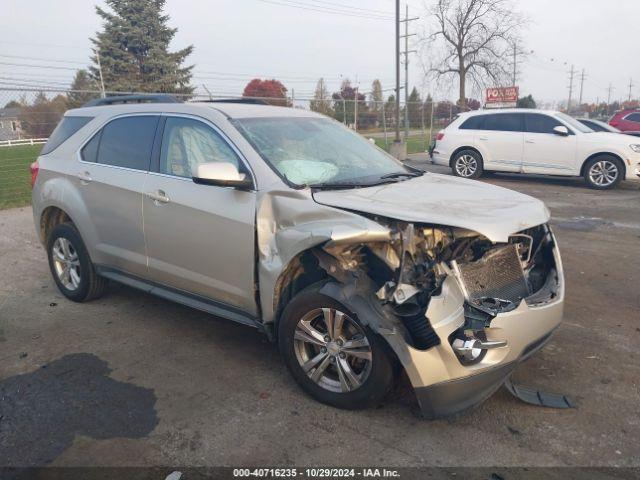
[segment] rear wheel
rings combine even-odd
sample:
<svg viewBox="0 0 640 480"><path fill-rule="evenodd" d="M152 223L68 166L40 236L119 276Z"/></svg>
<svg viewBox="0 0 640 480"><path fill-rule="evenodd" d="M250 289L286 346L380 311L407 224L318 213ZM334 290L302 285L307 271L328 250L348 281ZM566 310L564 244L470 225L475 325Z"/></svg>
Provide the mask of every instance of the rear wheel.
<svg viewBox="0 0 640 480"><path fill-rule="evenodd" d="M481 156L477 151L467 149L469 150L462 150L455 155L451 163L451 166L453 174L460 177L472 179L479 178L483 172L483 161Z"/></svg>
<svg viewBox="0 0 640 480"><path fill-rule="evenodd" d="M606 189L610 189L616 186L622 179L624 168L619 159L610 155L600 155L588 161L585 166L584 171L584 178L587 185L591 188L602 190Z"/></svg>
<svg viewBox="0 0 640 480"><path fill-rule="evenodd" d="M318 287L297 294L284 310L279 326L278 333L280 349L288 368L296 381L305 391L319 401L339 408L352 409L366 408L378 404L391 388L394 376L392 358L383 340L367 327L363 326L352 312L334 299L318 293Z"/></svg>
<svg viewBox="0 0 640 480"><path fill-rule="evenodd" d="M102 277L98 276L88 254L80 235L73 225L69 223L62 223L53 228L47 239L47 251L50 269L55 282L58 288L64 296L73 301L82 302L100 297L106 290L108 281Z"/></svg>

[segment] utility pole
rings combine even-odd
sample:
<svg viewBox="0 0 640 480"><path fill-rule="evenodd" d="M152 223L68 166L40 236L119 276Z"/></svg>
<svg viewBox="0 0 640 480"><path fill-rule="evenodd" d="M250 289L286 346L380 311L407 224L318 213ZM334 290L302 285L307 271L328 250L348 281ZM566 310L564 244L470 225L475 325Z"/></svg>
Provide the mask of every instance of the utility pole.
<svg viewBox="0 0 640 480"><path fill-rule="evenodd" d="M356 84L354 92L354 129L357 133L358 117L358 91L357 74L356 76Z"/></svg>
<svg viewBox="0 0 640 480"><path fill-rule="evenodd" d="M398 144L401 143L399 125L400 96L400 0L396 0L396 45L396 96L395 101L396 105L395 124L395 137L394 142Z"/></svg>
<svg viewBox="0 0 640 480"><path fill-rule="evenodd" d="M629 88L628 100L629 102L631 101L632 93L632 88L634 87L632 78L630 79Z"/></svg>
<svg viewBox="0 0 640 480"><path fill-rule="evenodd" d="M408 5L405 5L405 19L401 21L405 23L405 34L402 36L405 41L404 59L405 73L405 100L404 121L405 133L404 138L406 143L409 133L409 111L408 113L409 104L408 79L409 75L408 71L409 61L408 54L417 52L414 50L409 51L408 40L409 37L417 34L409 34L408 29L408 25L410 21L416 20L420 17L409 18L409 14Z"/></svg>
<svg viewBox="0 0 640 480"><path fill-rule="evenodd" d="M99 52L97 51L96 50L96 55L99 73L100 82L101 88L101 93L102 99L106 97L105 89L101 65Z"/></svg>
<svg viewBox="0 0 640 480"><path fill-rule="evenodd" d="M614 86L613 88L611 83L610 83L608 88L607 107L607 115L611 114L610 113L610 109L611 99L612 90L614 90Z"/></svg>
<svg viewBox="0 0 640 480"><path fill-rule="evenodd" d="M579 105L582 105L583 95L583 88L585 77L585 71L586 70L582 69L581 76L580 90L579 99Z"/></svg>
<svg viewBox="0 0 640 480"><path fill-rule="evenodd" d="M575 71L574 70L574 65L571 66L569 81L570 79L569 90L569 95L567 107L567 113L570 114L571 110L571 105L573 90L573 84Z"/></svg>

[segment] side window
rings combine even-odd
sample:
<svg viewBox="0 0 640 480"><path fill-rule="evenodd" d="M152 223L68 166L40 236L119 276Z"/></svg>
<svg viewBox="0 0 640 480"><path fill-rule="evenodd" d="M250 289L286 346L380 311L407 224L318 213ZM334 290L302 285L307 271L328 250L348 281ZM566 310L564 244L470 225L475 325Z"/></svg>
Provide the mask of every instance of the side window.
<svg viewBox="0 0 640 480"><path fill-rule="evenodd" d="M542 133L553 134L554 127L563 125L560 121L550 116L542 114L526 114L526 126L527 132L532 133Z"/></svg>
<svg viewBox="0 0 640 480"><path fill-rule="evenodd" d="M93 163L97 162L98 150L101 134L101 130L98 133L94 135L90 141L82 148L81 153L82 160Z"/></svg>
<svg viewBox="0 0 640 480"><path fill-rule="evenodd" d="M160 173L182 177L190 178L196 173L198 164L213 162L230 162L240 169L240 161L235 153L224 139L211 128L202 122L193 119L178 117L168 117L165 124L160 155Z"/></svg>
<svg viewBox="0 0 640 480"><path fill-rule="evenodd" d="M520 132L524 131L523 124L523 114L515 113L506 113L502 114L491 114L485 116L484 125L484 130L502 131L511 132Z"/></svg>
<svg viewBox="0 0 640 480"><path fill-rule="evenodd" d="M159 116L132 116L117 119L110 122L102 129L97 158L97 162L101 164L123 167L146 171L149 167L154 138Z"/></svg>
<svg viewBox="0 0 640 480"><path fill-rule="evenodd" d="M50 135L48 140L41 152L41 155L45 155L53 151L94 118L92 117L68 116L63 118ZM16 122L12 122L11 124L13 132L17 130Z"/></svg>
<svg viewBox="0 0 640 480"><path fill-rule="evenodd" d="M479 130L483 129L484 119L485 115L474 115L466 120L460 125L459 129Z"/></svg>
<svg viewBox="0 0 640 480"><path fill-rule="evenodd" d="M629 115L624 119L626 120L634 122L639 122L640 124L640 113L633 113Z"/></svg>

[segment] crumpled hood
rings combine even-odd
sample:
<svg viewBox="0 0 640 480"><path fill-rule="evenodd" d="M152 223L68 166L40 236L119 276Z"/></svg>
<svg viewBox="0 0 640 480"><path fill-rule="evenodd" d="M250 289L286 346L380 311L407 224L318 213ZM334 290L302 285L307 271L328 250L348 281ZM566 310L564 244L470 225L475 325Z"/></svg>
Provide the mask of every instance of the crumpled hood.
<svg viewBox="0 0 640 480"><path fill-rule="evenodd" d="M522 230L545 223L549 220L549 212L544 203L532 197L507 189L477 181L426 172L423 176L405 181L357 189L316 191L313 195L315 201L324 205L383 216L403 221L434 224L464 228L478 232L494 242L507 242L509 236Z"/></svg>

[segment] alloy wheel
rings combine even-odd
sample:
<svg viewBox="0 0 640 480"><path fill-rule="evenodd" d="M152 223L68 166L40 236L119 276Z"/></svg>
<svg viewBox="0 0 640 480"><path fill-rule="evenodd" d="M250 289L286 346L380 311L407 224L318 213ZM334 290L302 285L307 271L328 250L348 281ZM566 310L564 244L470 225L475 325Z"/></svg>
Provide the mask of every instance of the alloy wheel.
<svg viewBox="0 0 640 480"><path fill-rule="evenodd" d="M459 176L464 177L470 177L474 175L477 170L478 166L477 161L473 156L468 154L464 154L459 157L456 161L455 168Z"/></svg>
<svg viewBox="0 0 640 480"><path fill-rule="evenodd" d="M609 160L601 160L594 163L589 170L589 178L593 184L604 187L612 185L617 179L619 172L617 165Z"/></svg>
<svg viewBox="0 0 640 480"><path fill-rule="evenodd" d="M77 290L81 281L81 276L80 263L77 252L72 243L64 237L59 237L54 242L52 248L52 255L55 272L61 284L67 289L71 291Z"/></svg>
<svg viewBox="0 0 640 480"><path fill-rule="evenodd" d="M356 322L345 313L333 308L319 308L311 311L302 317L297 324L294 337L294 347L297 360L300 366L310 379L322 388L333 392L344 393L353 391L360 387L366 380L371 372L372 358L372 350L364 331Z"/></svg>

